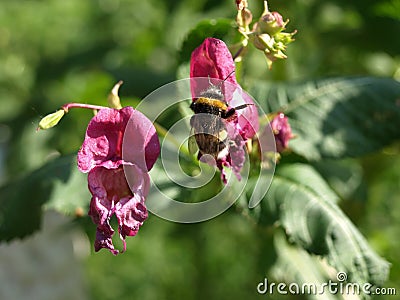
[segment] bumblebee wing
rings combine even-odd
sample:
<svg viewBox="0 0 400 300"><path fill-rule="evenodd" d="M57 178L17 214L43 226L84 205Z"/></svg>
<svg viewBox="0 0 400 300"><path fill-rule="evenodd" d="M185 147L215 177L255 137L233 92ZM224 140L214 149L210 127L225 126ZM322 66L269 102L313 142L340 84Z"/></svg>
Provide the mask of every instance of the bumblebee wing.
<svg viewBox="0 0 400 300"><path fill-rule="evenodd" d="M190 134L188 141L188 149L190 154L192 155L196 154L199 149L197 143L194 132L194 127L191 127Z"/></svg>

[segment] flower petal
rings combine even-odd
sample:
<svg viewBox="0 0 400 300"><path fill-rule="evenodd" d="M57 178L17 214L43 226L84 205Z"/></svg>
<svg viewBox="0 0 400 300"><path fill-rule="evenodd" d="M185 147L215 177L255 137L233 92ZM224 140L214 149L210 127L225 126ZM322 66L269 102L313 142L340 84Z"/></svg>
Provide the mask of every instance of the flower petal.
<svg viewBox="0 0 400 300"><path fill-rule="evenodd" d="M235 64L229 51L226 45L223 41L213 38L206 38L202 44L192 52L190 69L191 85L192 94L194 98L199 97L200 93L208 89L211 84L206 80L199 80L194 77L205 77L216 78L220 80L225 80L223 93L228 104L233 108L245 104L252 104L245 108L237 111L238 118L238 122L240 126L240 133L244 139L253 137L259 128L258 115L257 107L250 96L245 92L241 88L236 81L235 75L230 74L235 71Z"/></svg>
<svg viewBox="0 0 400 300"><path fill-rule="evenodd" d="M125 250L125 236L136 234L140 226L147 217L147 211L144 205L144 196L139 193L135 194L132 193L125 178L125 174L122 165L117 169L109 169L102 167L97 167L91 170L88 175L89 189L92 194L92 199L90 204L89 215L97 226L97 230L95 246L95 252L103 248L109 249L113 254L117 254L119 250L115 250L112 242L112 238L114 231L109 223L111 217L115 213L119 223L119 231L124 243L124 252ZM138 174L143 174L137 166ZM150 180L146 176L142 181ZM149 183L141 183L144 185ZM140 182L139 178L137 181Z"/></svg>
<svg viewBox="0 0 400 300"><path fill-rule="evenodd" d="M241 135L245 140L253 137L259 128L258 112L257 107L254 102L250 95L249 95L238 86L233 95L232 99L229 103L230 107L237 107L244 104L250 104L246 108L237 110L236 112L238 117L238 122L240 130Z"/></svg>
<svg viewBox="0 0 400 300"><path fill-rule="evenodd" d="M114 231L109 223L112 213L112 202L107 201L106 198L102 198L94 195L91 200L90 207L88 215L91 216L93 222L97 225L96 238L94 246L96 252L104 248L108 249L115 255L119 252L115 249L112 243L112 238Z"/></svg>
<svg viewBox="0 0 400 300"><path fill-rule="evenodd" d="M120 237L124 244L124 252L126 249L126 245L125 240L126 236L135 236L137 233L140 227L147 218L148 214L146 207L144 203L144 197L136 193L133 197L129 198L123 198L116 204L115 213L118 221Z"/></svg>
<svg viewBox="0 0 400 300"><path fill-rule="evenodd" d="M115 109L107 108L99 110L96 116L90 121L86 131L85 139L81 148L78 153L78 168L83 172L88 172L97 166L102 166L109 169L117 168L122 162L122 140L126 125L134 110L132 107L125 107L121 109Z"/></svg>
<svg viewBox="0 0 400 300"><path fill-rule="evenodd" d="M243 167L245 160L245 153L244 148L245 142L240 135L238 135L230 146L229 148L229 152L231 160L231 166L233 171L238 179L240 181L241 177L240 173Z"/></svg>
<svg viewBox="0 0 400 300"><path fill-rule="evenodd" d="M143 172L143 170L135 165L124 165L125 178L128 184L130 189L133 194L139 194L145 197L148 195L150 187L150 178L148 172Z"/></svg>
<svg viewBox="0 0 400 300"><path fill-rule="evenodd" d="M222 167L230 167L239 181L241 177L240 173L243 167L246 158L245 156L246 154L244 150L245 141L239 133L239 126L237 123L225 121L228 137L228 142L225 144L228 148L228 152L226 156L218 159L217 164L218 168L221 170L221 176L225 184L226 182L226 177Z"/></svg>
<svg viewBox="0 0 400 300"><path fill-rule="evenodd" d="M202 44L192 52L191 56L190 67L191 89L193 97L197 97L210 86L208 80L197 80L192 78L198 77L213 78L221 80L225 80L226 83L236 86L237 84L236 79L234 74L232 74L235 70L235 64L231 54L225 43L219 39L211 38L206 38ZM226 90L224 85L223 91L224 89L225 100L229 101L232 93Z"/></svg>
<svg viewBox="0 0 400 300"><path fill-rule="evenodd" d="M206 38L202 44L191 53L190 77L210 77L225 80L235 85L237 84L235 76L228 76L235 71L235 65L231 54L225 43L219 39L211 38Z"/></svg>
<svg viewBox="0 0 400 300"><path fill-rule="evenodd" d="M93 196L101 199L103 205L108 211L114 207L111 203L115 204L118 200L127 196L132 196L132 192L129 187L125 177L124 168L123 170L122 166L117 169L109 169L102 167L97 167L91 170L88 175L88 181L89 189Z"/></svg>
<svg viewBox="0 0 400 300"><path fill-rule="evenodd" d="M95 246L95 252L97 252L103 248L109 249L112 254L116 255L120 252L119 251L115 249L113 244L112 241L112 234L108 234L105 232L101 230L97 229L96 234L96 238L94 248Z"/></svg>
<svg viewBox="0 0 400 300"><path fill-rule="evenodd" d="M135 110L132 114L130 119L126 126L122 148L123 157L124 161L130 162L139 167L145 172L151 169L158 157L160 152L160 146L155 127L150 120L139 111Z"/></svg>

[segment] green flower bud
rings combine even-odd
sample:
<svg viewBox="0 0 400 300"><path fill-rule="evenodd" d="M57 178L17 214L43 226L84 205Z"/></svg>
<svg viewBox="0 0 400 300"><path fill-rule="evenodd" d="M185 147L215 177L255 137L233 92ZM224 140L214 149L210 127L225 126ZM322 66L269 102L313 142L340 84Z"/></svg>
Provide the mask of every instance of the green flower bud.
<svg viewBox="0 0 400 300"><path fill-rule="evenodd" d="M249 30L248 29L248 27L252 21L252 15L251 11L246 8L241 9L243 10L238 10L236 21L239 27L240 28L245 31Z"/></svg>
<svg viewBox="0 0 400 300"><path fill-rule="evenodd" d="M284 53L288 44L294 41L293 36L297 31L291 33L283 32L286 28L285 27L290 20L284 21L281 15L277 12L270 12L268 8L267 1L264 1L264 11L259 20L254 24L251 32L247 35L256 48L264 52L266 56L269 68L276 59L284 59L288 57Z"/></svg>
<svg viewBox="0 0 400 300"><path fill-rule="evenodd" d="M264 51L267 49L272 49L274 46L274 38L269 35L270 34L265 33L263 34L255 34L251 36L253 38L251 39L255 47L260 50Z"/></svg>
<svg viewBox="0 0 400 300"><path fill-rule="evenodd" d="M258 22L258 30L262 33L267 33L271 35L273 35L280 32L285 29L285 27L288 22L289 21L283 22L282 16L277 12L267 12L266 14L262 16Z"/></svg>
<svg viewBox="0 0 400 300"><path fill-rule="evenodd" d="M51 128L57 125L58 123L65 114L67 112L63 109L61 109L53 113L48 115L41 119L38 126L38 130L41 129L43 130Z"/></svg>

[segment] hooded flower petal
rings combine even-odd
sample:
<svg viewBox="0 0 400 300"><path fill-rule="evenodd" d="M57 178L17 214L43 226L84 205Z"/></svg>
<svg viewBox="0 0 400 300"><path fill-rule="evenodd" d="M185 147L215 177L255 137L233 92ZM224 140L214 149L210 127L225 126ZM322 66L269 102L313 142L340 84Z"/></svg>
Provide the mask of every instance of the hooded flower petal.
<svg viewBox="0 0 400 300"><path fill-rule="evenodd" d="M125 107L121 109L115 109L107 108L99 110L96 116L90 122L88 126L83 144L78 153L78 168L83 172L88 172L96 166L102 166L109 169L118 168L124 161L122 157L122 143L127 125L129 120L133 119L129 124L137 129L133 138L125 145L124 149L130 149L130 152L137 152L133 159L128 161L144 168L143 160L145 160L148 169L151 169L159 154L159 143L154 126L144 115L130 107Z"/></svg>
<svg viewBox="0 0 400 300"><path fill-rule="evenodd" d="M211 38L206 38L202 44L192 52L191 56L190 71L190 77L205 77L216 78L221 80L225 80L233 85L237 85L235 76L230 76L235 70L235 65L231 54L225 43L219 39ZM195 91L202 91L208 88L208 86L197 87L200 89Z"/></svg>
<svg viewBox="0 0 400 300"><path fill-rule="evenodd" d="M150 170L158 158L160 151L160 146L157 134L154 126L150 120L139 111L136 110L132 112L129 122L126 125L122 147L123 161L133 162L135 165L140 167L144 171Z"/></svg>
<svg viewBox="0 0 400 300"><path fill-rule="evenodd" d="M130 107L126 107L120 110L116 109L107 108L99 110L95 117L93 117L88 126L86 132L85 139L78 153L78 168L83 172L88 172L96 166L102 166L109 169L116 168L122 163L122 140L126 125L130 118L134 110Z"/></svg>

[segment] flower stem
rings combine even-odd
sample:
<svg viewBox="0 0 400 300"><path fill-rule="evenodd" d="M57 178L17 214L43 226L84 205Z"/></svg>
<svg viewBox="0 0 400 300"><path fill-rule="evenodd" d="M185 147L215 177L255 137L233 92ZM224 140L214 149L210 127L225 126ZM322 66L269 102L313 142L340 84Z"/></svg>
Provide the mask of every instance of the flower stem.
<svg viewBox="0 0 400 300"><path fill-rule="evenodd" d="M107 107L95 105L79 103L66 103L68 104L64 104L61 108L62 109L66 112L67 112L72 108L82 108L94 110L98 110L102 109L107 108Z"/></svg>
<svg viewBox="0 0 400 300"><path fill-rule="evenodd" d="M239 57L243 50L244 50L245 46L242 45L239 49L233 56L233 60L234 60L238 57Z"/></svg>

